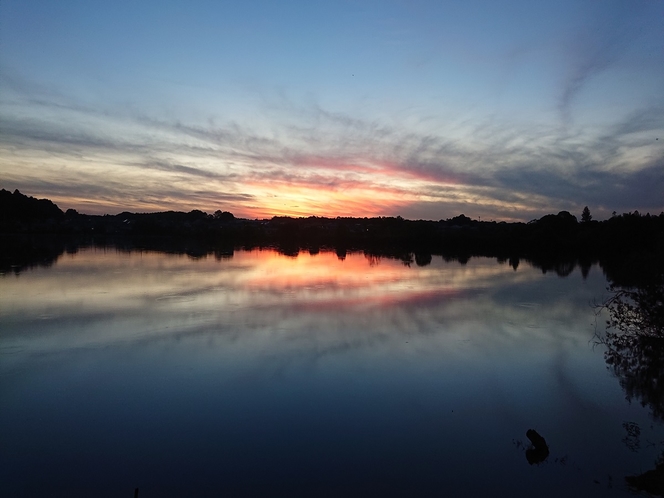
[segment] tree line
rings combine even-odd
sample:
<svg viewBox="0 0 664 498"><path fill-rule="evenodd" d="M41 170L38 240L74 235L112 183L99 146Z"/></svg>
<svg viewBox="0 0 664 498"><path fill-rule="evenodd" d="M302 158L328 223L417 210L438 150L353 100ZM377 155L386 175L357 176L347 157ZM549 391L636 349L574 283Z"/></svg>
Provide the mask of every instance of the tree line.
<svg viewBox="0 0 664 498"><path fill-rule="evenodd" d="M16 190L12 193L2 189L0 193L0 234L4 237L23 235L39 236L41 240L57 237L106 243L144 246L166 243L183 246L241 248L272 247L291 255L302 250L313 252L323 249L346 251L361 250L370 253L401 256L412 253L421 263L433 254L443 254L462 260L473 255L495 257L512 260L520 258L557 261L565 260L593 261L599 258L622 258L635 252L664 253L664 213L643 215L637 212L616 214L606 221L594 221L587 206L581 214L581 221L567 211L547 215L527 223L474 220L462 214L451 218L436 221L404 219L400 216L364 218L343 217L331 218L314 216L306 218L275 217L267 220L237 219L232 213L219 211L211 215L197 209L189 212L123 213L115 215L85 215L70 209L63 213L51 200L28 197Z"/></svg>

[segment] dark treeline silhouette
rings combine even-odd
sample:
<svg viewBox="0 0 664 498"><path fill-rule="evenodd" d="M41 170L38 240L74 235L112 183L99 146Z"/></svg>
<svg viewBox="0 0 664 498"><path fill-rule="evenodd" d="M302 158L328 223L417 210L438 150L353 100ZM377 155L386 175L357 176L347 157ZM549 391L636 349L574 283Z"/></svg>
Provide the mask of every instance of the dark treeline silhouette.
<svg viewBox="0 0 664 498"><path fill-rule="evenodd" d="M285 254L295 255L302 251L335 250L341 259L348 251L362 251L370 255L399 258L406 264L427 265L435 254L464 263L472 256L489 256L510 264L516 269L521 259L526 259L546 271L554 271L563 277L579 266L585 276L593 263L599 262L608 267L616 267L630 254L637 252L655 254L664 253L664 213L655 216L626 213L600 222L593 220L588 209L584 209L582 223L567 210L525 223L490 222L473 220L464 215L438 221L406 220L400 217L338 218L313 217L303 218L277 217L267 220L236 219L232 213L218 211L211 215L202 211L143 213L124 212L117 215L83 215L70 208L65 214L52 201L25 196L17 190L12 193L3 189L0 193L0 236L3 240L0 251L0 264L17 268L33 263L44 264L52 254L84 245L114 245L119 247L161 250L199 255L217 252L224 254L236 248L255 248L272 247Z"/></svg>
<svg viewBox="0 0 664 498"><path fill-rule="evenodd" d="M0 222L4 229L20 227L31 227L33 223L38 223L41 228L60 220L64 219L64 213L60 210L58 206L48 199L37 199L23 195L16 189L13 194L3 189L0 192Z"/></svg>

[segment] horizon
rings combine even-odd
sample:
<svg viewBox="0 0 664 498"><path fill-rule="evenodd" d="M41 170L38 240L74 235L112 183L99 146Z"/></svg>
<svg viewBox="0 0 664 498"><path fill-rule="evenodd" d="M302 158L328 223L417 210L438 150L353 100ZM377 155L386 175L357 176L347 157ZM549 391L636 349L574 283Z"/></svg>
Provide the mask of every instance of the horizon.
<svg viewBox="0 0 664 498"><path fill-rule="evenodd" d="M194 211L200 211L209 216L213 215L218 211L231 213L235 219L253 221L268 221L274 218L307 219L312 218L317 218L330 220L339 219L368 219L391 218L400 218L406 221L420 221L433 222L450 221L458 218L465 217L475 222L496 223L528 223L532 221L536 221L541 218L535 218L527 221L529 222L499 219L494 219L482 220L481 217L473 218L461 213L445 218L434 219L418 218L405 218L400 215L392 216L339 216L317 215L302 216L280 215L274 215L268 218L248 218L237 216L231 211L196 209L188 211L183 211L178 209L174 209L154 211L132 211L126 210L114 213L90 213L80 212L71 207L75 211L77 215L90 216L118 216L125 213L130 214L156 214L172 212L186 213ZM38 200L44 200L52 202L62 213L66 213L67 209L63 209L56 203L50 199L46 198L40 198L21 192L17 188L13 191L0 186L0 189L13 194L17 192L21 195ZM639 214L638 211L621 213L614 212L611 217L634 214L638 214L642 216L664 216L664 211L651 213L649 212ZM547 213L542 216L558 215L562 213L567 213L582 221L582 217L583 211L579 217L568 210L562 210L555 213ZM591 217L591 221L606 221L608 218L599 219L589 210Z"/></svg>
<svg viewBox="0 0 664 498"><path fill-rule="evenodd" d="M612 212L661 213L664 206L664 3L644 0L596 2L572 0L538 4L516 0L499 5L484 0L462 3L416 2L294 2L281 6L262 0L249 4L222 2L115 3L33 0L0 2L0 155L2 183L36 198L48 198L60 207L91 215L178 210L227 211L243 219L329 217L397 217L436 221L464 214L474 220L524 222L566 210L578 217L587 204L595 220L610 218Z"/></svg>

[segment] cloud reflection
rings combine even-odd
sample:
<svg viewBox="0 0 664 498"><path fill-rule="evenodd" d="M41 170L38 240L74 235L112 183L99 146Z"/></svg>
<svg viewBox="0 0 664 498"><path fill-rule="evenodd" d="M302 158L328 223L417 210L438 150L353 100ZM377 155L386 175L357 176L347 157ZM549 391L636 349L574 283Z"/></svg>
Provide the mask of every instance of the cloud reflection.
<svg viewBox="0 0 664 498"><path fill-rule="evenodd" d="M148 405L145 432L167 442L185 424L220 432L214 444L225 452L236 426L247 430L237 440L241 448L268 424L277 422L273 433L304 441L312 439L299 431L302 423L323 423L317 434L328 435L329 424L344 420L361 432L344 435L354 448L359 436L377 428L376 438L390 443L425 426L427 434L438 434L434 447L469 448L491 448L492 454L503 455L509 440L535 421L555 447L574 449L587 443L587 428L561 411L603 421L602 404L594 400L606 394L596 386L607 381L602 360L593 363L588 341L592 335L590 297L604 288L602 272L591 271L586 279L576 270L563 279L522 262L516 271L508 264L485 258L472 258L464 265L435 256L427 266L405 266L402 261L349 252L342 262L334 252L288 257L272 251L236 251L232 258L192 257L160 253L89 249L63 256L50 268L36 268L0 277L0 324L0 377L6 392L20 392L21 386L33 386L34 372L48 379L32 402L60 395L49 380L76 393L81 407L127 417L133 425L137 411L118 401L131 397ZM448 464L477 465L477 450L468 461L454 450ZM176 414L155 433L154 424ZM579 411L578 399L591 400ZM58 407L69 410L66 396Z"/></svg>
<svg viewBox="0 0 664 498"><path fill-rule="evenodd" d="M146 252L121 252L114 250L87 249L73 255L64 254L52 268L31 270L16 276L5 275L0 281L4 296L0 319L7 324L28 323L19 330L9 326L2 339L7 344L30 344L31 348L47 350L162 338L184 333L230 333L234 331L261 331L269 336L285 334L290 340L315 341L331 348L362 330L361 341L381 336L399 340L399 336L443 334L444 340L461 336L479 341L479 335L488 343L507 342L525 334L542 333L542 323L574 321L575 308L558 296L544 308L531 303L539 297L526 291L528 301L519 301L521 293L545 277L537 270L522 264L516 272L508 265L485 259L472 259L467 264L447 263L437 256L430 265L406 267L399 261L349 253L343 262L335 253L304 254L292 259L272 251L237 251L231 259L217 260L211 255L201 258Z"/></svg>

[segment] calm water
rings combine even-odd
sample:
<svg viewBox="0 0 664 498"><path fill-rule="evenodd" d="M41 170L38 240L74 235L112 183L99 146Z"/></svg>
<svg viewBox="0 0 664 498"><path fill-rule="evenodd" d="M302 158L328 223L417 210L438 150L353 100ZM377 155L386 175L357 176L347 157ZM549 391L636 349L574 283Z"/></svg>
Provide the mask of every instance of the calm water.
<svg viewBox="0 0 664 498"><path fill-rule="evenodd" d="M522 264L516 269L489 259L474 258L464 265L437 257L426 267L351 253L342 261L333 253L288 257L269 251L239 252L226 259L92 249L61 257L54 266L0 276L0 478L4 496L131 496L138 486L141 498L164 496L338 496L361 495L432 496L628 496L623 477L650 469L661 450L662 429L637 402L629 404L616 378L607 371L601 347L592 347L595 317L590 302L607 295L606 280L597 266L584 279L578 269L565 278ZM551 455L540 465L528 464L526 429L535 428L548 442ZM622 426L627 421L640 425L639 447Z"/></svg>

